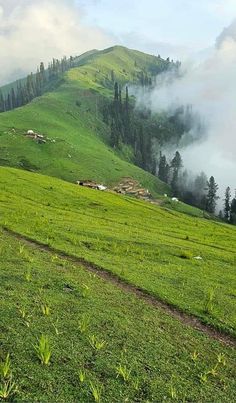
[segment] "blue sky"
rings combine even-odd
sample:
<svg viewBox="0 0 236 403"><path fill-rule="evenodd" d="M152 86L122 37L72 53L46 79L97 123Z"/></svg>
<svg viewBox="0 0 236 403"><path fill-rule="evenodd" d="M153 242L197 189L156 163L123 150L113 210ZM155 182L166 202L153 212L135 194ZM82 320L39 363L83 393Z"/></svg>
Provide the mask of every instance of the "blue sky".
<svg viewBox="0 0 236 403"><path fill-rule="evenodd" d="M236 17L236 0L125 0L76 0L78 6L83 7L86 21L101 28L116 41L128 46L147 48L143 50L149 51L153 48L160 46L161 50L169 52L173 52L175 57L180 51L180 56L185 52L198 50L212 46L216 38L225 26L229 25L232 20Z"/></svg>

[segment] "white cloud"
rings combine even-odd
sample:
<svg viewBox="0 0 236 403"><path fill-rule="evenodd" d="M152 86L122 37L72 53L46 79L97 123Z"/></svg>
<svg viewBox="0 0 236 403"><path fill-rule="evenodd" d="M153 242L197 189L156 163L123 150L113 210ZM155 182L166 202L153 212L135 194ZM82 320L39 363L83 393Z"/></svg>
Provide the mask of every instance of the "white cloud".
<svg viewBox="0 0 236 403"><path fill-rule="evenodd" d="M1 62L0 77L0 84L17 77L21 74L34 70L40 61L48 62L54 57L58 58L67 55L77 55L94 48L102 48L111 44L110 39L105 35L101 29L88 26L83 23L83 16L77 7L73 5L73 1L59 0L39 0L41 1L23 0L18 1L12 0L5 1L0 0L0 58Z"/></svg>
<svg viewBox="0 0 236 403"><path fill-rule="evenodd" d="M230 38L226 35L222 35L222 39L220 47L216 48L208 58L203 62L186 66L185 74L179 79L169 80L170 76L162 77L162 81L153 91L150 98L151 106L154 111L164 110L168 110L182 105L191 104L194 111L198 112L206 124L207 130L205 137L198 142L182 148L182 152L185 162L185 166L195 172L205 171L208 176L214 175L221 188L221 192L229 185L234 190L236 186L236 112L236 104L235 100L236 88L236 75L235 71L236 61L236 39Z"/></svg>

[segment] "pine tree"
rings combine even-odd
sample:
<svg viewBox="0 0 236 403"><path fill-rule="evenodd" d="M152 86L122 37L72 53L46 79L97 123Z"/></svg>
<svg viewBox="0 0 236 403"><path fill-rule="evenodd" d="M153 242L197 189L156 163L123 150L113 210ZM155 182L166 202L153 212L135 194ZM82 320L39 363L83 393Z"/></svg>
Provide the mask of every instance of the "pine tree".
<svg viewBox="0 0 236 403"><path fill-rule="evenodd" d="M160 155L160 160L158 170L158 175L159 179L165 182L166 182L167 179L166 170L167 172L166 168L168 164L167 163L166 156L161 154Z"/></svg>
<svg viewBox="0 0 236 403"><path fill-rule="evenodd" d="M165 169L165 171L164 182L168 184L169 183L170 173L170 166L167 162Z"/></svg>
<svg viewBox="0 0 236 403"><path fill-rule="evenodd" d="M213 214L214 212L215 214L216 204L216 203L219 198L217 195L218 185L217 185L213 176L212 175L207 183L207 188L206 205L206 211Z"/></svg>
<svg viewBox="0 0 236 403"><path fill-rule="evenodd" d="M228 222L230 218L230 208L231 210L230 201L231 195L230 191L230 187L227 187L225 193L224 210L224 218L226 222Z"/></svg>
<svg viewBox="0 0 236 403"><path fill-rule="evenodd" d="M194 204L198 207L202 209L205 209L206 205L206 193L207 181L207 177L205 173L203 172L201 172L195 179L193 185L193 192Z"/></svg>
<svg viewBox="0 0 236 403"><path fill-rule="evenodd" d="M42 61L40 64L40 71L42 82L43 83L45 83L46 79L44 64Z"/></svg>
<svg viewBox="0 0 236 403"><path fill-rule="evenodd" d="M231 203L230 210L230 223L236 225L236 194Z"/></svg>
<svg viewBox="0 0 236 403"><path fill-rule="evenodd" d="M41 89L42 85L41 76L39 70L40 69L37 69L35 82L36 96L40 96L41 94Z"/></svg>
<svg viewBox="0 0 236 403"><path fill-rule="evenodd" d="M11 88L11 104L13 109L17 107L17 102L14 89L15 88Z"/></svg>
<svg viewBox="0 0 236 403"><path fill-rule="evenodd" d="M113 84L115 81L115 79L114 70L111 70L111 80Z"/></svg>
<svg viewBox="0 0 236 403"><path fill-rule="evenodd" d="M5 111L5 104L3 95L1 89L0 91L0 113Z"/></svg>
<svg viewBox="0 0 236 403"><path fill-rule="evenodd" d="M183 165L182 162L182 159L180 154L177 150L175 154L175 155L171 162L171 166L172 168L177 170L178 172Z"/></svg>
<svg viewBox="0 0 236 403"><path fill-rule="evenodd" d="M179 191L178 186L179 172L182 166L183 166L182 161L182 159L180 154L177 150L175 154L175 155L171 162L171 167L173 170L172 178L171 183L171 187L174 195L177 196Z"/></svg>
<svg viewBox="0 0 236 403"><path fill-rule="evenodd" d="M10 93L8 93L7 100L7 105L6 109L8 110L12 110L12 102L11 98Z"/></svg>
<svg viewBox="0 0 236 403"><path fill-rule="evenodd" d="M117 81L114 86L114 100L117 101L118 101L119 97L119 87Z"/></svg>

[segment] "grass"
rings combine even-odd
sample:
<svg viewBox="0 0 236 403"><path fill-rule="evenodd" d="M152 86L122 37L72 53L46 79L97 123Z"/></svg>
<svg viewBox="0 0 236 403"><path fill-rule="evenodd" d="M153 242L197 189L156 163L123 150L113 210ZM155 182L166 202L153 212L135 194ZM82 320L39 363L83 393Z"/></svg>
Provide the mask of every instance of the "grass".
<svg viewBox="0 0 236 403"><path fill-rule="evenodd" d="M136 179L154 194L161 194L168 193L168 187L154 176L135 166L126 160L107 145L108 128L102 121L98 106L104 96L111 97L112 91L105 88L104 78L110 75L112 68L120 82L127 83L140 68L147 67L154 63L158 63L157 58L120 47L116 47L104 52L98 52L91 56L86 56L83 63L80 67L72 69L65 74L63 84L52 92L43 95L24 107L0 114L0 166L10 166L61 178L70 182L74 182L80 179L93 179L108 185L112 185L118 182L123 176L130 176ZM24 135L28 129L33 129L49 138L46 144L39 144ZM139 67L134 67L135 60L137 60Z"/></svg>
<svg viewBox="0 0 236 403"><path fill-rule="evenodd" d="M210 402L213 396L216 403L235 401L235 351L180 323L161 310L148 305L137 297L124 291L69 261L64 262L60 257L54 260L54 255L21 241L25 254L20 253L19 240L11 235L0 232L0 262L1 282L0 287L1 343L0 354L3 364L10 353L11 379L0 379L0 397L16 401L45 402L58 401L107 402L132 401L173 402L171 401ZM38 346L43 334L50 343L51 354L50 365L42 365L33 346ZM101 341L106 341L104 348L95 351L90 344L89 336L94 335ZM16 304L24 306L26 311L30 313L30 326L25 326ZM84 334L78 331L78 325L83 317L90 317L90 325ZM41 299L48 302L53 309L50 316L41 315ZM85 298L79 294L83 284L88 285L90 292ZM29 268L33 272L30 283L25 278L25 273Z"/></svg>
<svg viewBox="0 0 236 403"><path fill-rule="evenodd" d="M236 335L235 290L235 251L236 231L235 227L188 215L126 197L119 196L111 193L91 190L48 177L7 168L0 168L0 197L1 211L0 224L6 227L71 255L82 257L96 264L164 301L200 318L204 322L232 335ZM90 286L85 282L80 285L79 296L85 299L91 294ZM20 255L27 261L31 260L24 247L18 246ZM209 290L214 290L214 300L209 300ZM81 321L81 329L85 326ZM47 305L52 306L48 300ZM52 260L57 260L53 255Z"/></svg>

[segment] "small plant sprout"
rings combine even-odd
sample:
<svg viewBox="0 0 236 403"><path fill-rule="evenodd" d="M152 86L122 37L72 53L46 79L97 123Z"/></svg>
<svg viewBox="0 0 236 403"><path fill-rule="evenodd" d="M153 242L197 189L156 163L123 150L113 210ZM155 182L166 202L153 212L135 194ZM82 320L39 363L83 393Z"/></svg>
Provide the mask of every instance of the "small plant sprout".
<svg viewBox="0 0 236 403"><path fill-rule="evenodd" d="M84 369L83 368L79 370L79 379L81 383L84 383L86 378L86 373Z"/></svg>
<svg viewBox="0 0 236 403"><path fill-rule="evenodd" d="M191 357L194 362L196 362L197 358L198 360L199 354L199 352L198 354L195 350L192 354L191 352Z"/></svg>
<svg viewBox="0 0 236 403"><path fill-rule="evenodd" d="M208 375L213 375L211 376L216 377L218 374L217 370L218 364L218 362L214 367L207 372Z"/></svg>
<svg viewBox="0 0 236 403"><path fill-rule="evenodd" d="M21 256L24 252L25 246L26 245L21 244L19 244L19 252Z"/></svg>
<svg viewBox="0 0 236 403"><path fill-rule="evenodd" d="M34 346L37 356L42 364L47 365L49 364L51 356L51 350L50 348L48 336L42 334L38 341L38 344Z"/></svg>
<svg viewBox="0 0 236 403"><path fill-rule="evenodd" d="M48 305L44 304L41 306L41 307L43 315L48 316L49 316L50 312L50 307Z"/></svg>
<svg viewBox="0 0 236 403"><path fill-rule="evenodd" d="M54 329L57 336L60 334L62 333L60 331L59 333L58 326L58 321L59 323L58 318L55 323L52 323L52 325Z"/></svg>
<svg viewBox="0 0 236 403"><path fill-rule="evenodd" d="M25 319L27 315L25 308L22 307L21 309L19 306L19 311L21 315L22 319Z"/></svg>
<svg viewBox="0 0 236 403"><path fill-rule="evenodd" d="M9 352L6 357L5 361L1 362L0 365L0 373L1 377L3 377L5 379L10 377L11 373L11 364Z"/></svg>
<svg viewBox="0 0 236 403"><path fill-rule="evenodd" d="M170 394L172 399L176 399L177 398L177 394L176 389L171 383L170 388Z"/></svg>
<svg viewBox="0 0 236 403"><path fill-rule="evenodd" d="M27 312L25 308L26 307L19 307L18 310L19 308L19 312L23 320L23 322L28 328L30 325L30 317Z"/></svg>
<svg viewBox="0 0 236 403"><path fill-rule="evenodd" d="M204 309L205 313L210 314L213 312L214 304L215 294L213 289L209 290L208 294L205 300L205 307Z"/></svg>
<svg viewBox="0 0 236 403"><path fill-rule="evenodd" d="M117 378L118 376L122 377L125 382L128 382L130 378L131 373L131 369L128 369L126 365L127 364L123 364L119 363L119 364L116 368Z"/></svg>
<svg viewBox="0 0 236 403"><path fill-rule="evenodd" d="M91 335L90 337L89 335L89 339L90 345L91 345L93 349L98 351L104 348L106 344L107 343L103 340L99 340L95 335Z"/></svg>
<svg viewBox="0 0 236 403"><path fill-rule="evenodd" d="M29 282L30 282L31 278L31 276L32 272L30 268L29 267L26 271L25 276L26 281Z"/></svg>
<svg viewBox="0 0 236 403"><path fill-rule="evenodd" d="M223 353L219 353L217 357L218 364L223 364L221 365L226 366L226 359L224 354Z"/></svg>
<svg viewBox="0 0 236 403"><path fill-rule="evenodd" d="M82 294L83 298L86 298L88 296L89 292L89 287L87 285L83 285L82 290Z"/></svg>
<svg viewBox="0 0 236 403"><path fill-rule="evenodd" d="M177 393L176 389L174 385L174 376L172 376L171 379L169 390L171 398L174 399L178 398L177 397Z"/></svg>
<svg viewBox="0 0 236 403"><path fill-rule="evenodd" d="M51 259L52 263L56 262L58 260L58 256L56 254L52 256Z"/></svg>
<svg viewBox="0 0 236 403"><path fill-rule="evenodd" d="M90 390L93 396L95 402L97 403L101 402L101 398L102 394L103 386L96 383L96 384L91 381L90 382Z"/></svg>
<svg viewBox="0 0 236 403"><path fill-rule="evenodd" d="M8 380L1 383L0 386L0 399L5 400L9 399L10 398L17 393L18 389L15 383L10 379L8 379Z"/></svg>
<svg viewBox="0 0 236 403"><path fill-rule="evenodd" d="M206 383L208 379L207 373L201 373L200 376L200 382L202 383Z"/></svg>
<svg viewBox="0 0 236 403"><path fill-rule="evenodd" d="M135 390L136 391L140 390L139 389L140 384L140 380L137 378L133 380L133 383L132 383Z"/></svg>
<svg viewBox="0 0 236 403"><path fill-rule="evenodd" d="M90 319L84 315L83 315L80 321L79 322L79 329L81 333L85 333L88 329L90 323Z"/></svg>

